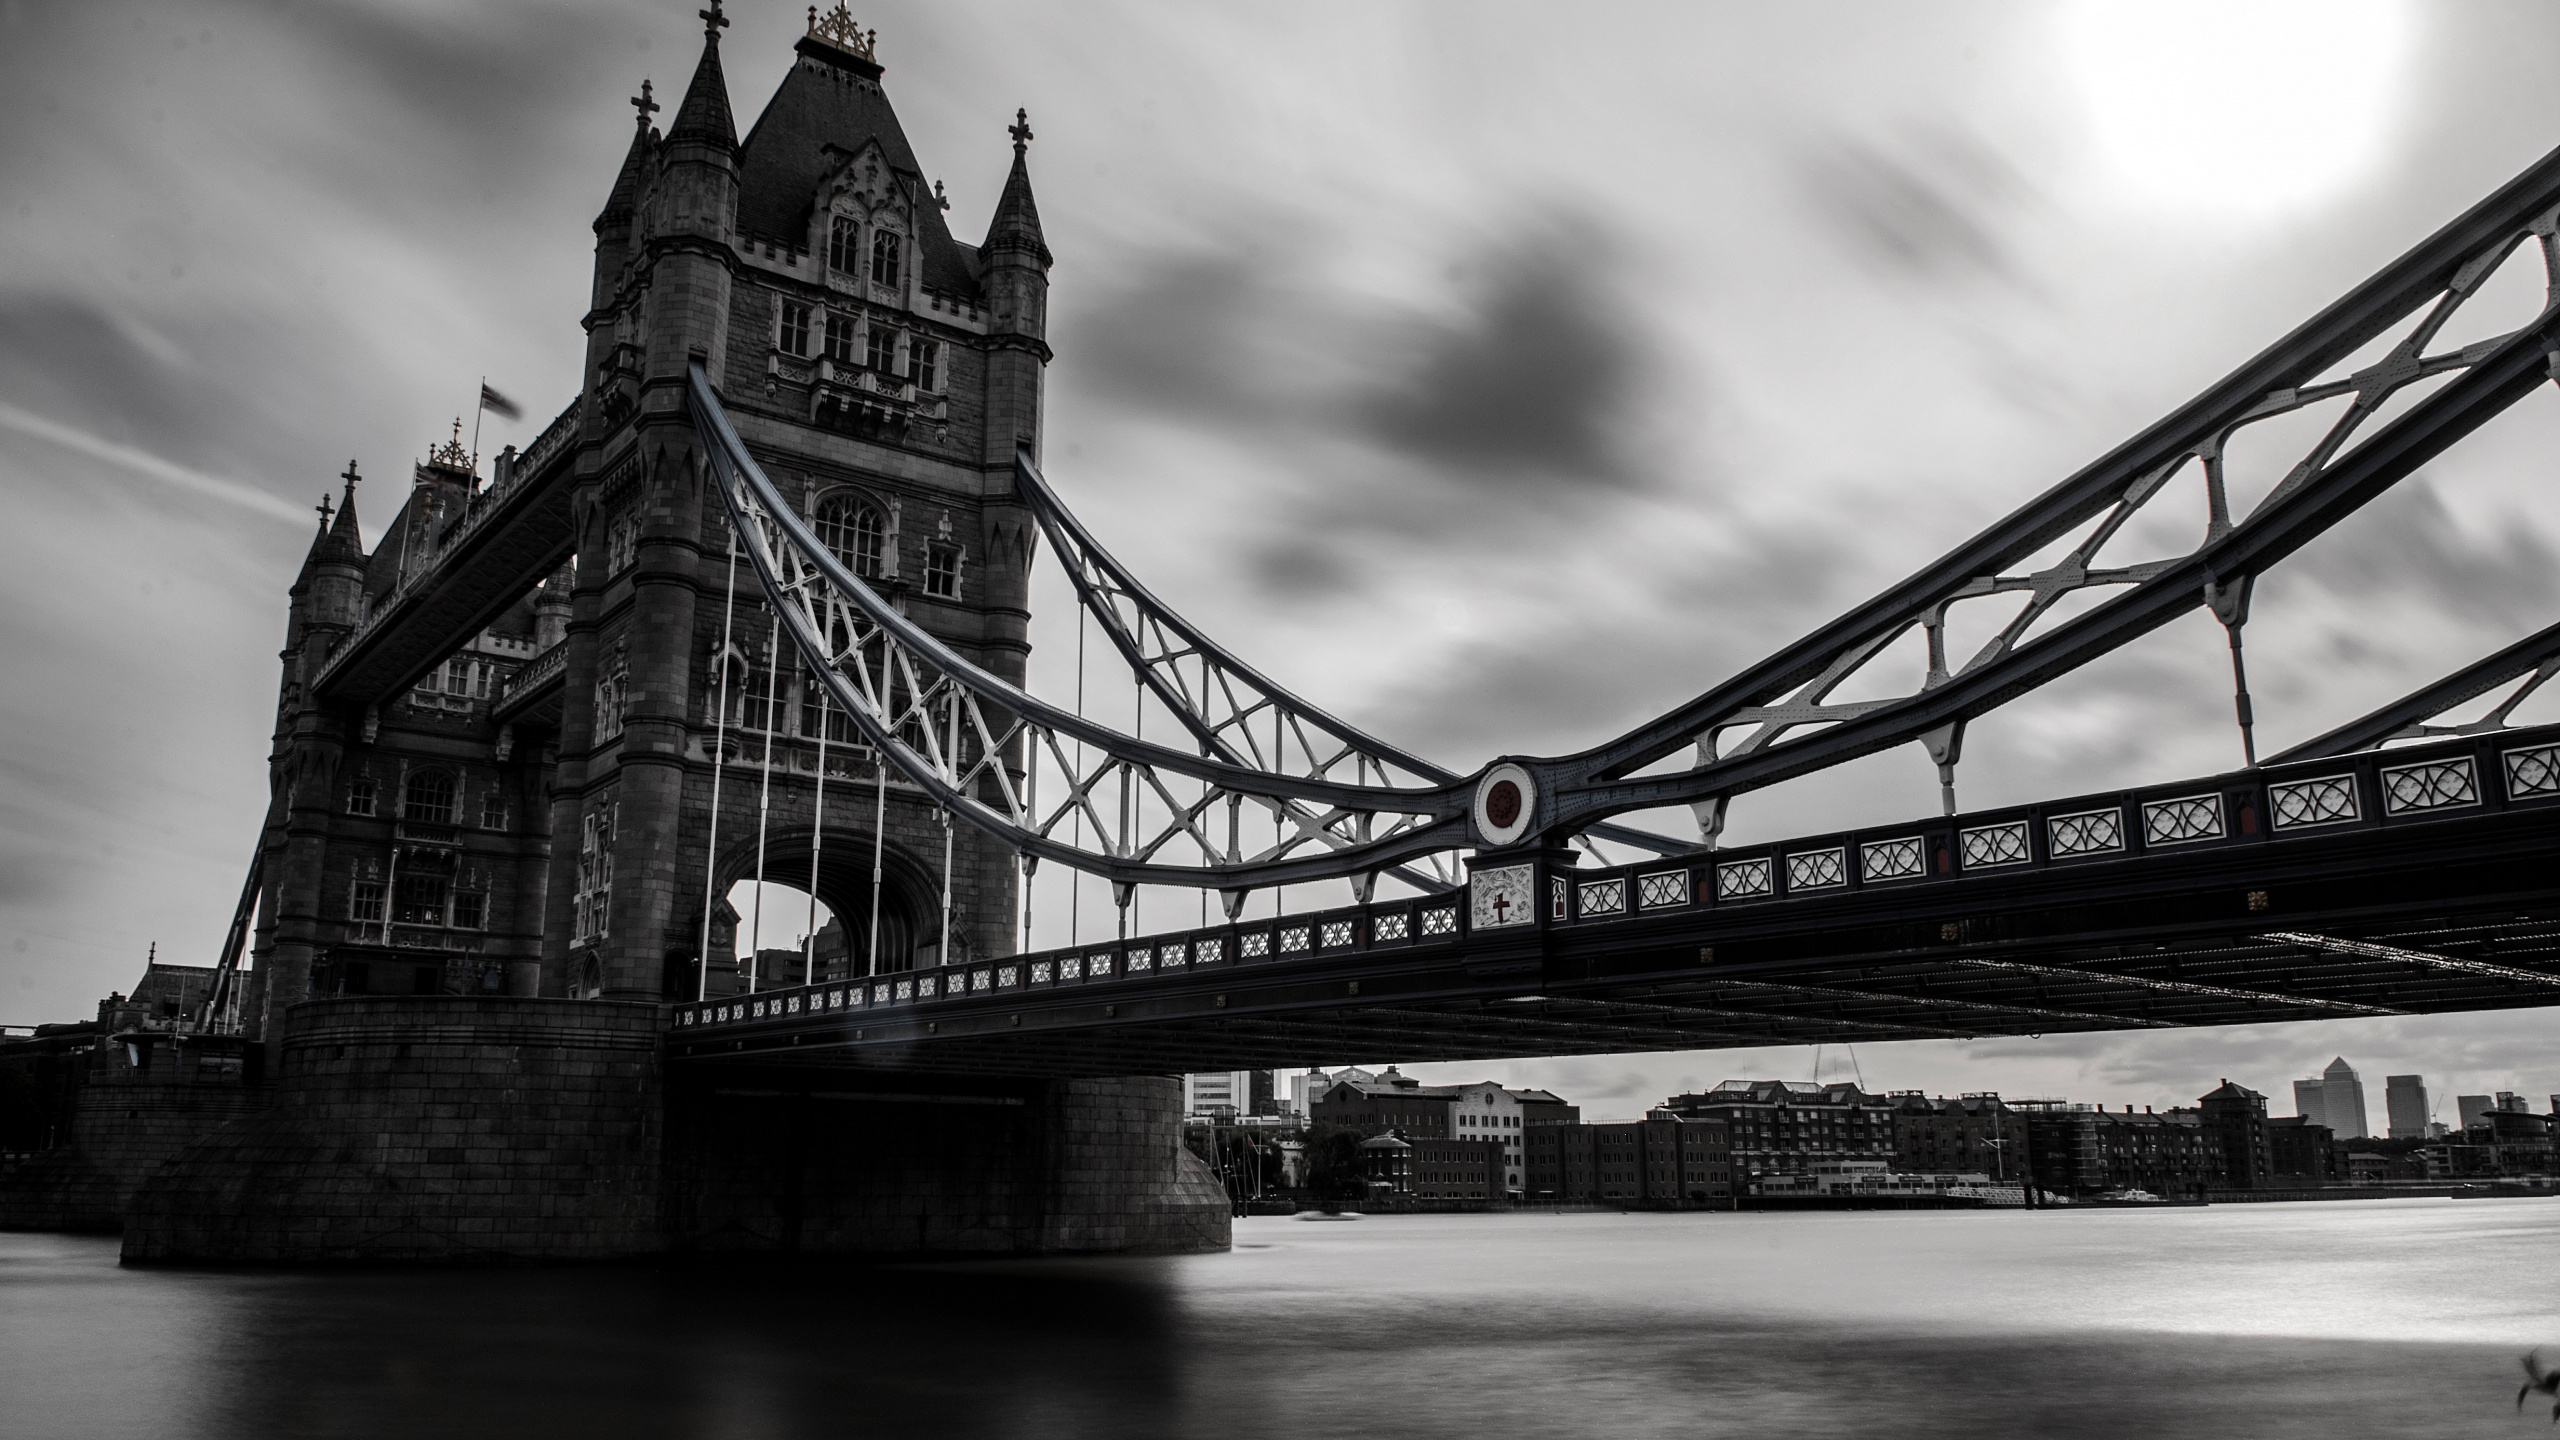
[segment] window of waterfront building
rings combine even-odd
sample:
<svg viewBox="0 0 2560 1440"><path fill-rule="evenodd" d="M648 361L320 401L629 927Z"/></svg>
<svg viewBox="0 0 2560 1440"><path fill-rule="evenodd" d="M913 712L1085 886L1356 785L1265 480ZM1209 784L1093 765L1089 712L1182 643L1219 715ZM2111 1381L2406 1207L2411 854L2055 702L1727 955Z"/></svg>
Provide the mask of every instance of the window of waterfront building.
<svg viewBox="0 0 2560 1440"><path fill-rule="evenodd" d="M869 328L866 339L865 364L885 376L895 373L898 332L891 327L875 323Z"/></svg>
<svg viewBox="0 0 2560 1440"><path fill-rule="evenodd" d="M872 248L871 280L876 284L894 286L900 284L901 258L901 238L885 230L875 232Z"/></svg>
<svg viewBox="0 0 2560 1440"><path fill-rule="evenodd" d="M457 891L452 898L452 925L456 928L479 930L484 926L487 896L483 891Z"/></svg>
<svg viewBox="0 0 2560 1440"><path fill-rule="evenodd" d="M786 302L781 305L778 347L783 353L796 357L806 355L809 340L810 308L804 304Z"/></svg>
<svg viewBox="0 0 2560 1440"><path fill-rule="evenodd" d="M402 818L409 822L444 825L453 824L455 815L456 783L452 774L441 770L428 769L413 772L406 778L403 794Z"/></svg>
<svg viewBox="0 0 2560 1440"><path fill-rule="evenodd" d="M939 341L918 337L910 341L910 376L919 390L932 391L939 388Z"/></svg>
<svg viewBox="0 0 2560 1440"><path fill-rule="evenodd" d="M928 547L925 571L924 587L927 594L943 598L957 598L959 591L960 552L958 547L945 544L935 544Z"/></svg>
<svg viewBox="0 0 2560 1440"><path fill-rule="evenodd" d="M772 691L774 675L768 667L758 664L747 664L740 667L743 672L733 684L733 694L737 699L735 724L747 730L765 730L777 716Z"/></svg>
<svg viewBox="0 0 2560 1440"><path fill-rule="evenodd" d="M837 495L820 503L814 527L820 539L841 562L863 579L879 579L886 526L879 511L851 495Z"/></svg>
<svg viewBox="0 0 2560 1440"><path fill-rule="evenodd" d="M491 830L505 830L508 823L508 807L502 790L494 785L484 792L480 823L483 828Z"/></svg>
<svg viewBox="0 0 2560 1440"><path fill-rule="evenodd" d="M828 247L828 265L831 270L848 274L854 273L859 268L859 223L852 216L836 215L831 220Z"/></svg>
<svg viewBox="0 0 2560 1440"><path fill-rule="evenodd" d="M359 774L352 779L348 793L347 812L352 815L371 816L376 812L376 785L371 776Z"/></svg>
<svg viewBox="0 0 2560 1440"><path fill-rule="evenodd" d="M352 884L349 915L352 921L362 924L379 924L384 917L384 903L383 888L379 882L359 880Z"/></svg>
<svg viewBox="0 0 2560 1440"><path fill-rule="evenodd" d="M824 341L826 358L838 364L849 365L854 361L856 320L852 317L831 312L825 316Z"/></svg>

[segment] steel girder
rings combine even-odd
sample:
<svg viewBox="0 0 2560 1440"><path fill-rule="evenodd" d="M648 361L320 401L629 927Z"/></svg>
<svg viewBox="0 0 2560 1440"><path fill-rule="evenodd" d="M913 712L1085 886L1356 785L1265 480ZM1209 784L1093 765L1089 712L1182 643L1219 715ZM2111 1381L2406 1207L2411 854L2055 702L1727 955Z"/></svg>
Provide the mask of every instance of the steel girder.
<svg viewBox="0 0 2560 1440"><path fill-rule="evenodd" d="M944 809L1031 858L1056 861L1125 885L1144 883L1242 890L1370 872L1465 844L1463 783L1433 782L1411 787L1351 782L1240 763L1224 754L1199 755L1137 738L1033 696L953 651L879 596L809 530L765 475L731 425L700 362L689 366L688 400L734 534L785 634L870 746ZM1276 817L1285 833L1258 854L1242 851L1239 815L1247 801ZM1069 794L1043 810L1026 748L1067 779ZM1094 837L1084 845L1060 837L1077 815ZM1186 865L1160 859L1167 851L1196 858Z"/></svg>
<svg viewBox="0 0 2560 1440"><path fill-rule="evenodd" d="M2268 761L2270 765L2331 757L2379 747L2396 740L2472 735L2505 730L2515 709L2560 670L2560 624L2555 624L2479 661L2316 738L2286 750ZM2523 682L2479 720L2459 725L2430 724L2437 716L2521 678Z"/></svg>
<svg viewBox="0 0 2560 1440"><path fill-rule="evenodd" d="M880 753L947 808L1030 857L1053 860L1120 882L1204 886L1228 891L1370 874L1460 848L1561 842L1627 811L1691 804L1711 842L1728 798L1915 740L1951 768L1966 722L2204 606L2239 637L2253 580L2553 376L2560 332L2560 152L2555 152L2193 401L1895 588L1667 715L1577 756L1510 759L1464 779L1366 736L1267 681L1164 606L1066 514L1026 456L1016 465L1023 493L1121 657L1205 752L1196 756L1128 735L1036 699L952 652L873 594L793 516L739 440L699 365L691 371L688 399L743 545L795 644ZM2234 519L2225 493L2224 449L2243 428L2336 400L2342 412L2251 514ZM2509 256L2530 240L2541 247L2547 300L2534 323L2498 338L2430 354L2436 335ZM2101 554L2128 522L2192 465L2204 480L2203 542L2184 555L2116 563ZM1899 698L1838 703L1829 696L1914 629L1927 637L1927 671ZM1979 653L1954 664L1944 648L1950 606L2012 596L2018 610ZM1513 765L1530 780L1525 824L1490 837L1469 805ZM1248 855L1235 818L1247 801L1274 817L1281 838ZM1044 812L1023 781L1044 767L1066 776L1070 795ZM2406 326L2381 360L2342 376L2328 374L2369 342ZM2065 598L2101 587L2119 592L2038 634ZM2395 396L2422 382L2442 382L2386 424L2373 423ZM1674 774L1638 774L1690 744L1698 763ZM1099 830L1090 846L1060 839L1056 827L1076 815ZM2029 570L2041 552L2076 534L2062 558ZM1254 727L1267 713L1279 738L1264 750ZM1122 794L1115 815L1095 803L1106 784ZM1025 772L1021 744L1051 761ZM1072 759L1060 741L1080 742L1093 753ZM1168 864L1167 847L1197 859Z"/></svg>
<svg viewBox="0 0 2560 1440"><path fill-rule="evenodd" d="M1567 828L1590 816L1677 803L1710 807L1725 798L1918 739L1951 764L1964 723L2203 605L2235 629L2245 620L2250 581L2551 377L2550 355L2560 344L2560 316L2552 309L2555 211L2560 211L2560 151L2556 151L2182 408L1891 590L1660 719L1576 756L1526 761L1548 793L1542 827ZM2252 514L2234 520L2223 498L2223 448L2242 427L2338 398L2346 410ZM2539 241L2547 274L2544 312L2523 330L2446 353L2427 353L2436 333L2520 244ZM2125 523L2191 463L2202 467L2208 498L2203 543L2184 556L2108 565L2099 554ZM1827 696L1915 627L1929 639L1929 671L1900 699L1831 704ZM1951 665L1942 645L1948 606L2003 595L2022 597L2018 613L1978 654ZM2038 636L2029 634L2063 597L2094 587L2122 587L2123 592ZM2415 313L2418 319L2381 361L2341 378L2320 377ZM2380 407L2411 384L2449 375L2454 378L2379 430L2365 433ZM2084 538L2059 561L2028 573L2006 573L2084 526ZM1635 773L1694 743L1700 760L1687 772L1647 777ZM1716 738L1733 728L1752 733L1720 755Z"/></svg>

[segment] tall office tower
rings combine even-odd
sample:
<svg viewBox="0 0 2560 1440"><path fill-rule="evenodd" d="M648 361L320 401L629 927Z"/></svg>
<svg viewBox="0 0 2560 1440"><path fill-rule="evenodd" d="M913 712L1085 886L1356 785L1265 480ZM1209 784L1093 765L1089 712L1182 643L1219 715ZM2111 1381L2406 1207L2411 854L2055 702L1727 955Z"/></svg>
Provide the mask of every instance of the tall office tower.
<svg viewBox="0 0 2560 1440"><path fill-rule="evenodd" d="M2460 1127L2466 1131L2479 1122L2493 1107L2492 1098L2486 1095L2466 1095L2457 1097L2458 1116Z"/></svg>
<svg viewBox="0 0 2560 1440"><path fill-rule="evenodd" d="M2337 1057L2324 1071L2322 1077L2324 1123L2332 1130L2338 1139L2367 1138L2370 1134L2365 1098L2359 1075L2342 1057Z"/></svg>
<svg viewBox="0 0 2560 1440"><path fill-rule="evenodd" d="M2386 1108L2390 1139L2423 1139L2428 1137L2429 1104L2422 1075L2394 1075L2386 1077Z"/></svg>
<svg viewBox="0 0 2560 1440"><path fill-rule="evenodd" d="M2317 1125L2327 1126L2325 1081L2315 1077L2293 1081L2293 1096L2297 1114Z"/></svg>

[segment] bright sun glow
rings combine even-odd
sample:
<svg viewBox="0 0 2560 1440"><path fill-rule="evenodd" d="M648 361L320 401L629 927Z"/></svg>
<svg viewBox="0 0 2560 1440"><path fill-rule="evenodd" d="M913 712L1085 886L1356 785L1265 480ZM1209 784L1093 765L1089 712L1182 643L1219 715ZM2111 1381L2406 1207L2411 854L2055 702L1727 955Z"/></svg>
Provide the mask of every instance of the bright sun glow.
<svg viewBox="0 0 2560 1440"><path fill-rule="evenodd" d="M2393 122L2412 38L2406 10L2373 0L2098 1L2072 7L2064 26L2065 52L2087 106L2109 179L2137 203L2201 219L2256 218L2321 200L2348 184L2373 161Z"/></svg>

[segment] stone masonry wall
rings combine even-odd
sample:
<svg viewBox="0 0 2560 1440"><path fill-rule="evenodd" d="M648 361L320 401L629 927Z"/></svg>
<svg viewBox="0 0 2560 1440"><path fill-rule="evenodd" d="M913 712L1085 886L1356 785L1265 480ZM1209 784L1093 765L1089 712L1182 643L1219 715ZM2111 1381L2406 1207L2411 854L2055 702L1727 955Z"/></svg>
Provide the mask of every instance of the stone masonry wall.
<svg viewBox="0 0 2560 1440"><path fill-rule="evenodd" d="M980 1253L1175 1252L1223 1249L1229 1242L1230 1211L1223 1187L1181 1143L1180 1082L1159 1076L1110 1081L1008 1082L945 1077L741 1070L713 1076L678 1076L671 1096L668 1153L670 1242L690 1250L864 1253Z"/></svg>
<svg viewBox="0 0 2560 1440"><path fill-rule="evenodd" d="M658 1016L654 1006L518 998L372 997L306 1002L287 1012L276 1107L190 1146L144 1184L127 1217L125 1255L131 1261L432 1261L604 1259L660 1249Z"/></svg>
<svg viewBox="0 0 2560 1440"><path fill-rule="evenodd" d="M201 1049L159 1040L139 1047L140 1068L128 1065L122 1045L111 1046L74 1097L69 1143L14 1170L0 1181L0 1229L116 1231L139 1185L163 1162L222 1126L264 1110L271 1097L267 1089L240 1084L237 1067L212 1075L200 1063Z"/></svg>

